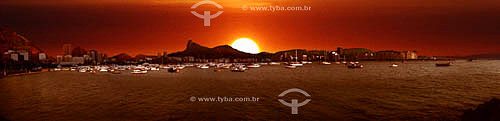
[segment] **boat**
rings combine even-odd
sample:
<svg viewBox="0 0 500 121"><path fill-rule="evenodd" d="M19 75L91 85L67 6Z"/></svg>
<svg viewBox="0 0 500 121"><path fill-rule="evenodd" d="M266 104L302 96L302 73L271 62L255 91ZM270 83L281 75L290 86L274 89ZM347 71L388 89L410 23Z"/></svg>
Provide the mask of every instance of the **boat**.
<svg viewBox="0 0 500 121"><path fill-rule="evenodd" d="M222 69L221 68L217 68L213 71L216 72L222 72Z"/></svg>
<svg viewBox="0 0 500 121"><path fill-rule="evenodd" d="M304 65L301 63L292 63L288 65L293 66L299 67Z"/></svg>
<svg viewBox="0 0 500 121"><path fill-rule="evenodd" d="M289 65L290 66L285 66L285 68L293 69L297 68L297 66Z"/></svg>
<svg viewBox="0 0 500 121"><path fill-rule="evenodd" d="M359 68L363 68L364 66L360 64L352 64L348 65L348 68L353 69Z"/></svg>
<svg viewBox="0 0 500 121"><path fill-rule="evenodd" d="M257 64L253 64L246 67L251 68L258 68L262 66L258 64Z"/></svg>
<svg viewBox="0 0 500 121"><path fill-rule="evenodd" d="M303 64L299 62L298 61L298 53L296 49L296 53L295 62L292 62L288 65L290 66L294 66L298 67L303 66Z"/></svg>
<svg viewBox="0 0 500 121"><path fill-rule="evenodd" d="M67 67L65 67L61 69L63 70L61 71L70 71L71 69Z"/></svg>
<svg viewBox="0 0 500 121"><path fill-rule="evenodd" d="M87 72L87 69L80 69L79 72L83 73Z"/></svg>
<svg viewBox="0 0 500 121"><path fill-rule="evenodd" d="M108 72L108 69L110 68L106 67L101 67L99 71L102 72Z"/></svg>
<svg viewBox="0 0 500 121"><path fill-rule="evenodd" d="M180 72L180 69L175 67L173 68L169 68L168 71L169 72L175 73Z"/></svg>
<svg viewBox="0 0 500 121"><path fill-rule="evenodd" d="M180 65L175 67L179 69L181 70L185 68L187 66Z"/></svg>
<svg viewBox="0 0 500 121"><path fill-rule="evenodd" d="M393 64L388 67L399 67L399 65L395 64Z"/></svg>
<svg viewBox="0 0 500 121"><path fill-rule="evenodd" d="M70 67L70 71L76 71L78 69L75 67Z"/></svg>
<svg viewBox="0 0 500 121"><path fill-rule="evenodd" d="M322 65L331 65L331 63L329 62L321 62Z"/></svg>
<svg viewBox="0 0 500 121"><path fill-rule="evenodd" d="M439 67L444 67L451 66L451 62L447 62L449 63L436 63L436 66Z"/></svg>
<svg viewBox="0 0 500 121"><path fill-rule="evenodd" d="M135 69L130 73L135 74L145 74L149 71L145 70L139 69Z"/></svg>
<svg viewBox="0 0 500 121"><path fill-rule="evenodd" d="M55 68L54 71L61 71L63 69L59 68Z"/></svg>
<svg viewBox="0 0 500 121"><path fill-rule="evenodd" d="M275 62L270 62L269 65L281 65L281 63Z"/></svg>
<svg viewBox="0 0 500 121"><path fill-rule="evenodd" d="M153 71L159 71L161 69L157 67L151 67L150 70Z"/></svg>
<svg viewBox="0 0 500 121"><path fill-rule="evenodd" d="M211 68L207 65L199 65L198 68L202 69L206 69Z"/></svg>
<svg viewBox="0 0 500 121"><path fill-rule="evenodd" d="M121 71L119 70L115 70L110 73L114 74L121 74Z"/></svg>
<svg viewBox="0 0 500 121"><path fill-rule="evenodd" d="M238 67L234 67L230 70L233 72L245 72L246 68L242 67L244 66L240 66Z"/></svg>

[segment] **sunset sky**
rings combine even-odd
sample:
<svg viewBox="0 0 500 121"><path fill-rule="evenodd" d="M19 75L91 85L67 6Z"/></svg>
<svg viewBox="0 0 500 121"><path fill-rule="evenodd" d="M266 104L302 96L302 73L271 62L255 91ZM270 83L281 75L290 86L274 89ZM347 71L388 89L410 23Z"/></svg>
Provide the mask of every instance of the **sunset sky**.
<svg viewBox="0 0 500 121"><path fill-rule="evenodd" d="M34 43L51 56L62 54L62 43L68 43L88 49L94 49L107 53L112 56L124 52L133 56L140 53L153 55L159 52L165 51L169 52L182 51L189 39L202 45L210 47L228 44L239 38L250 38L256 41L262 51L273 52L290 49L302 48L312 50L332 50L340 46L346 48L368 48L374 50L417 50L420 55L434 56L432 55L466 55L484 53L500 53L500 0L342 0L213 0L224 7L224 13L211 21L211 27L203 27L203 20L192 15L190 7L200 0L3 0L0 4L0 25L22 34L31 39ZM265 11L245 11L240 8L244 5L251 6L267 6L271 5L290 6L310 6L312 11L279 11L273 12ZM215 13L217 8L208 4L196 9L200 13L208 9Z"/></svg>

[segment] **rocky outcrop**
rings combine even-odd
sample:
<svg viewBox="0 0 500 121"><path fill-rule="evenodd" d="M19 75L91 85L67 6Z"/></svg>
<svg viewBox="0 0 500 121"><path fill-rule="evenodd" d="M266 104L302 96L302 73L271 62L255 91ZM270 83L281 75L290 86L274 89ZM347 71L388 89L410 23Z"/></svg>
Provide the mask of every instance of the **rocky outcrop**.
<svg viewBox="0 0 500 121"><path fill-rule="evenodd" d="M169 56L175 56L179 57L190 56L200 58L246 58L253 57L253 55L251 54L239 51L227 45L219 46L212 48L205 47L198 44L189 40L185 50L180 52L169 54Z"/></svg>

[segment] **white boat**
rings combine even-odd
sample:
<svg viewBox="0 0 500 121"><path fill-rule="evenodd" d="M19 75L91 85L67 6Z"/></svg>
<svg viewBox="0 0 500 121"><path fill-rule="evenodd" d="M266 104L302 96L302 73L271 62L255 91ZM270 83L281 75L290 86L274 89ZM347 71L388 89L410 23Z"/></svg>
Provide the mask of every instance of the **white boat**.
<svg viewBox="0 0 500 121"><path fill-rule="evenodd" d="M131 72L133 74L145 74L149 71L146 70L136 69Z"/></svg>
<svg viewBox="0 0 500 121"><path fill-rule="evenodd" d="M327 62L321 62L322 65L331 65L331 63Z"/></svg>
<svg viewBox="0 0 500 121"><path fill-rule="evenodd" d="M359 68L363 68L364 66L360 64L356 64L354 63L349 65L348 64L348 68L353 69Z"/></svg>
<svg viewBox="0 0 500 121"><path fill-rule="evenodd" d="M304 65L301 63L291 63L290 66L294 66L299 67Z"/></svg>
<svg viewBox="0 0 500 121"><path fill-rule="evenodd" d="M86 71L87 73L87 69L80 69L79 72L85 73Z"/></svg>
<svg viewBox="0 0 500 121"><path fill-rule="evenodd" d="M281 65L281 63L274 62L270 62L269 65Z"/></svg>
<svg viewBox="0 0 500 121"><path fill-rule="evenodd" d="M210 67L206 65L202 65L198 67L201 69L208 69Z"/></svg>
<svg viewBox="0 0 500 121"><path fill-rule="evenodd" d="M244 66L236 66L230 69L232 70L230 71L235 72L244 72L248 69Z"/></svg>
<svg viewBox="0 0 500 121"><path fill-rule="evenodd" d="M230 70L233 72L245 72L246 69L235 67Z"/></svg>
<svg viewBox="0 0 500 121"><path fill-rule="evenodd" d="M400 65L394 64L393 64L389 67L398 67Z"/></svg>
<svg viewBox="0 0 500 121"><path fill-rule="evenodd" d="M251 68L258 68L262 66L258 64L257 64L253 64L246 67Z"/></svg>
<svg viewBox="0 0 500 121"><path fill-rule="evenodd" d="M290 65L288 66L284 67L286 68L293 69L297 68L297 66Z"/></svg>
<svg viewBox="0 0 500 121"><path fill-rule="evenodd" d="M153 71L159 71L161 69L157 67L151 67L150 70Z"/></svg>
<svg viewBox="0 0 500 121"><path fill-rule="evenodd" d="M185 68L187 66L180 65L178 66L176 66L176 68L181 70Z"/></svg>
<svg viewBox="0 0 500 121"><path fill-rule="evenodd" d="M300 62L303 64L311 64L313 62L305 61Z"/></svg>
<svg viewBox="0 0 500 121"><path fill-rule="evenodd" d="M295 62L290 63L289 66L292 66L299 67L303 66L303 64L299 62L298 61L298 53L296 49L296 53Z"/></svg>
<svg viewBox="0 0 500 121"><path fill-rule="evenodd" d="M99 71L102 72L108 72L109 67L103 66L105 67L101 67Z"/></svg>

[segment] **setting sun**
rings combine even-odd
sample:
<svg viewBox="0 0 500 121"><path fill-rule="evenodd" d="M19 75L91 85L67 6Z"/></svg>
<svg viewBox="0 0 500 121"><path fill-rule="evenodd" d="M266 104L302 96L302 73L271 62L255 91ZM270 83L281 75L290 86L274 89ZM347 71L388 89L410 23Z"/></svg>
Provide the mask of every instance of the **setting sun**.
<svg viewBox="0 0 500 121"><path fill-rule="evenodd" d="M258 45L252 40L248 38L241 38L239 39L234 41L231 45L231 47L232 47L240 51L248 53L256 54L260 52Z"/></svg>

